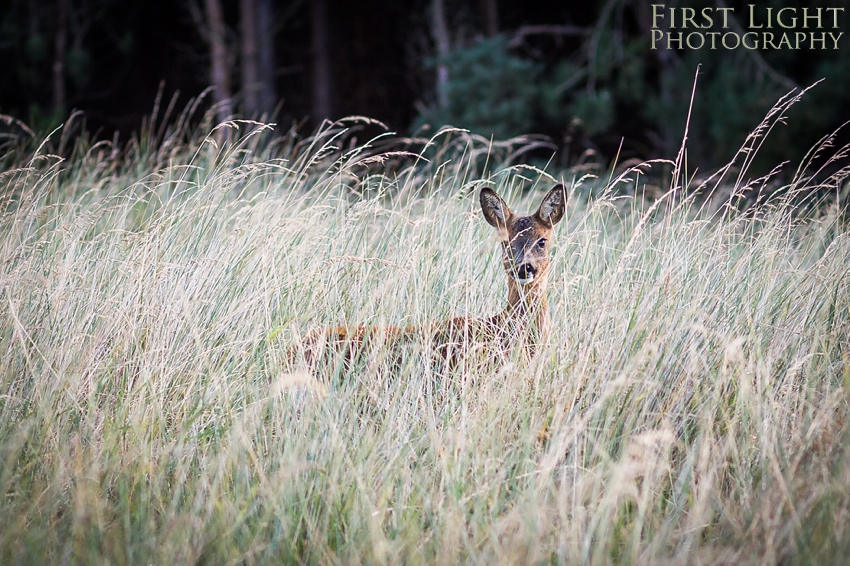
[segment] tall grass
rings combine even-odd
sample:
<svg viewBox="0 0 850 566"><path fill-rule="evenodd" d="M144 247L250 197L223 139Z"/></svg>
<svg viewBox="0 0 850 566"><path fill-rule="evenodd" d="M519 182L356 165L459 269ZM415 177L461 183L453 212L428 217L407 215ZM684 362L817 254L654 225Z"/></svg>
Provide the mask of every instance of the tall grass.
<svg viewBox="0 0 850 566"><path fill-rule="evenodd" d="M68 162L37 151L1 174L6 204L0 225L0 563L9 564L76 563L596 563L835 563L850 552L850 453L847 449L850 306L850 240L837 205L824 205L805 213L794 204L795 190L739 212L729 206L745 183L721 186L700 210L676 190L656 202L617 196L616 183L642 194L646 180L638 169L608 183L562 175L572 188L567 220L559 226L550 279L551 335L534 364L507 365L438 395L433 393L431 368L414 356L401 365L303 377L288 370L286 352L306 331L334 324L420 324L455 315L484 316L502 309L507 291L495 240L477 210L477 188L493 185L518 212L532 209L552 180L539 170L509 165L518 145L493 146L461 134L439 137L422 153L382 158L330 130L306 141L290 136L269 144L256 124L240 123L240 133L197 140L174 135L117 157L108 144L79 148Z"/></svg>

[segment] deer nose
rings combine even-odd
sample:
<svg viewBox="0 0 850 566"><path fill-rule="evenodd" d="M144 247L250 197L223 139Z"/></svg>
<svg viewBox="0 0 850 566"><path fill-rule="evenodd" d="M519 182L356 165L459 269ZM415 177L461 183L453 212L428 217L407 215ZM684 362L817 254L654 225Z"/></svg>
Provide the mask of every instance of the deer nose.
<svg viewBox="0 0 850 566"><path fill-rule="evenodd" d="M537 269L529 263L522 263L517 269L517 278L520 280L533 280L537 273Z"/></svg>

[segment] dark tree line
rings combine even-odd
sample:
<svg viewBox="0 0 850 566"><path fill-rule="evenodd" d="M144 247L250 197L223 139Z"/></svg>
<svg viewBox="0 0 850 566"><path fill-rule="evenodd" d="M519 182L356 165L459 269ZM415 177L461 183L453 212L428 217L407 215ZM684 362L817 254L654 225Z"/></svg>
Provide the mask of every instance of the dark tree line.
<svg viewBox="0 0 850 566"><path fill-rule="evenodd" d="M324 120L355 114L376 118L402 134L450 122L486 136L504 137L527 133L547 134L567 162L590 150L602 157L672 157L681 141L695 69L702 69L691 119L692 158L713 167L726 161L773 103L787 91L826 78L788 118L789 125L763 151L767 163L791 159L850 116L850 37L840 50L701 50L650 48L653 29L652 0L608 0L602 3L522 2L511 0L358 0L146 0L8 0L0 6L0 114L12 115L43 131L64 120L74 108L85 112L89 128L127 133L137 130L161 88L167 98L178 90L184 104L211 86L206 99L219 116L273 117L284 129L296 125L306 132ZM765 0L761 7L846 6L848 1ZM747 3L718 0L689 0L666 5L716 8L729 6L744 15Z"/></svg>

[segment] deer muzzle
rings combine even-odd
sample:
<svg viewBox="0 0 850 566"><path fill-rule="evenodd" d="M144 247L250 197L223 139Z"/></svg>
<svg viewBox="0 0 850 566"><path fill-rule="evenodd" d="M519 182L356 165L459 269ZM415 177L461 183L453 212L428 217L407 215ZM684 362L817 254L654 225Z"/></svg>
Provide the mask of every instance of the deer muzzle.
<svg viewBox="0 0 850 566"><path fill-rule="evenodd" d="M512 275L516 282L522 285L527 285L534 281L538 271L536 267L529 263L522 263L514 269Z"/></svg>

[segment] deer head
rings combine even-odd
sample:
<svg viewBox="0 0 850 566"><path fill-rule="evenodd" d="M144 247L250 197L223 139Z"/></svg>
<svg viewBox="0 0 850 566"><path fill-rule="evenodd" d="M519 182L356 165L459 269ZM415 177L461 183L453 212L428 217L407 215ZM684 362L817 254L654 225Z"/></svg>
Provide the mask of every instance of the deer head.
<svg viewBox="0 0 850 566"><path fill-rule="evenodd" d="M547 193L536 212L528 216L519 216L513 213L497 193L488 188L481 189L480 202L484 216L488 223L498 230L502 245L504 267L509 279L522 288L536 287L545 278L549 265L550 244L554 226L564 217L567 198L565 187L560 183Z"/></svg>

